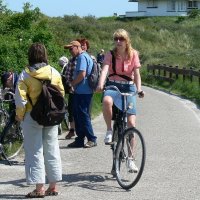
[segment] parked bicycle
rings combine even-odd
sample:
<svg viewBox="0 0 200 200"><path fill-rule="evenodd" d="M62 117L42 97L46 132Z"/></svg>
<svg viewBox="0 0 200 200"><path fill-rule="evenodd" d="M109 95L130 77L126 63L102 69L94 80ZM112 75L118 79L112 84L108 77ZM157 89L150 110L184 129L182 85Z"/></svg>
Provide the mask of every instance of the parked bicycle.
<svg viewBox="0 0 200 200"><path fill-rule="evenodd" d="M7 102L11 105L8 106L10 107L9 112L9 116L0 134L0 142L1 152L4 158L9 160L17 156L22 148L23 146L23 135L22 130L20 126L20 122L17 122L15 119L15 106L11 104L14 104L14 93L10 91L6 91L4 94L4 96L6 95L10 95L11 97L10 99L6 100L4 99L2 100L4 103ZM2 112L4 112L4 109L2 109Z"/></svg>
<svg viewBox="0 0 200 200"><path fill-rule="evenodd" d="M113 151L113 165L111 171L112 175L116 176L117 181L123 189L129 189L133 187L137 184L140 179L143 172L146 157L146 153L145 142L143 137L139 130L133 127L128 129L127 124L127 113L128 109L132 107L132 105L127 105L127 97L132 95L136 95L137 93L132 94L128 93L121 93L119 89L115 86L111 85L104 88L107 90L109 89L116 90L123 99L122 104L122 111L116 108L115 117L114 115L113 134L111 148ZM137 166L137 170L133 170L129 168L129 162L133 160L136 166Z"/></svg>
<svg viewBox="0 0 200 200"><path fill-rule="evenodd" d="M5 125L9 117L9 114L5 106L5 102L4 98L3 91L4 90L0 89L0 133L3 129L3 128Z"/></svg>

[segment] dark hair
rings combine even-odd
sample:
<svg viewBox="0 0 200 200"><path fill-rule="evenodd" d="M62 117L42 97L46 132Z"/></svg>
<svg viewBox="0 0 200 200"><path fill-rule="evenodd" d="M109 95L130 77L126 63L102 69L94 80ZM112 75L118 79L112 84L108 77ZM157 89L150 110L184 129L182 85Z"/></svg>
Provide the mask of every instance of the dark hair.
<svg viewBox="0 0 200 200"><path fill-rule="evenodd" d="M83 38L81 39L75 39L82 45L86 44L88 50L90 48L89 41L87 39Z"/></svg>
<svg viewBox="0 0 200 200"><path fill-rule="evenodd" d="M28 57L29 65L31 66L38 63L44 63L48 64L47 57L47 53L46 49L44 45L40 43L33 43L30 47L28 53Z"/></svg>

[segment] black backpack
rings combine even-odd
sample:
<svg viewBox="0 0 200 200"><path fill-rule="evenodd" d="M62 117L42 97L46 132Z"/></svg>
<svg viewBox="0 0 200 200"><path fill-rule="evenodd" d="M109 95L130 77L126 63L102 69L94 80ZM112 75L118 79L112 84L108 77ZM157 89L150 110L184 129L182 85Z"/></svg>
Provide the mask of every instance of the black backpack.
<svg viewBox="0 0 200 200"><path fill-rule="evenodd" d="M50 80L40 80L42 83L42 90L34 106L31 101L30 97L28 97L32 105L32 109L30 113L31 117L41 125L46 126L52 126L60 124L63 120L65 116L66 110L65 100L63 96L59 90L53 85L52 85Z"/></svg>
<svg viewBox="0 0 200 200"><path fill-rule="evenodd" d="M88 83L91 89L94 91L97 89L98 84L101 72L101 67L99 63L97 63L97 61L93 59L93 66L91 72L87 77L88 81Z"/></svg>
<svg viewBox="0 0 200 200"><path fill-rule="evenodd" d="M89 75L88 76L87 74L88 83L93 92L97 89L98 84L101 73L101 67L99 63L98 64L96 60L92 58L93 64L92 69ZM87 62L87 64L89 67L88 62L88 61L86 57L85 58ZM88 71L88 68L87 66L87 70L85 71ZM87 73L88 74L88 72Z"/></svg>

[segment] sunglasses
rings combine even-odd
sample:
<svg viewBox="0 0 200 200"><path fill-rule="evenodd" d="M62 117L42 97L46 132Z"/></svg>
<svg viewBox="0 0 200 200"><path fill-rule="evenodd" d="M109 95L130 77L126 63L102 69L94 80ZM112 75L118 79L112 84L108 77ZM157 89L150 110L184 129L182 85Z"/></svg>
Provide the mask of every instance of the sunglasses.
<svg viewBox="0 0 200 200"><path fill-rule="evenodd" d="M115 36L114 41L125 41L125 38L123 37L116 37Z"/></svg>
<svg viewBox="0 0 200 200"><path fill-rule="evenodd" d="M74 47L73 46L69 48L69 51L72 51Z"/></svg>

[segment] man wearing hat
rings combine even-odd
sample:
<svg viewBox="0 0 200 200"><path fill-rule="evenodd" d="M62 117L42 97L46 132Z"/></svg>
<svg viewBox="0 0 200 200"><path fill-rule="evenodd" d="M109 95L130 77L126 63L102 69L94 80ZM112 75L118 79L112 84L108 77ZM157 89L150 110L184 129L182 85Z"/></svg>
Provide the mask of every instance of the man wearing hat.
<svg viewBox="0 0 200 200"><path fill-rule="evenodd" d="M68 147L73 148L80 148L82 147L89 148L93 147L97 145L96 141L97 137L94 134L91 122L90 114L89 113L89 109L91 101L93 95L93 91L90 87L88 83L87 77L91 72L91 70L93 66L93 61L90 56L87 52L82 50L81 45L78 41L73 41L63 47L66 49L69 49L70 53L71 53L72 57L76 57L76 64L73 76L73 80L71 83L74 92L73 99L73 115L75 123L75 127L77 136L75 139L75 141L69 144ZM84 142L85 136L88 140L86 144L84 144Z"/></svg>

